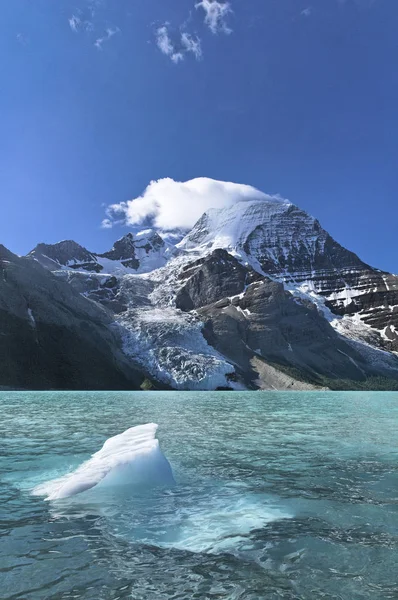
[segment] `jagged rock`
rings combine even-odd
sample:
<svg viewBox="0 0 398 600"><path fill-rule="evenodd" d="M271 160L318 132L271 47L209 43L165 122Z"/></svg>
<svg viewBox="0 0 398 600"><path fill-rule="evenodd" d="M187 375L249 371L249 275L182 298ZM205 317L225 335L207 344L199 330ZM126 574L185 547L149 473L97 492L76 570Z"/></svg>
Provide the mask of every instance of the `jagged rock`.
<svg viewBox="0 0 398 600"><path fill-rule="evenodd" d="M216 302L221 299L239 294L252 282L262 278L259 274L252 269L244 267L233 257L226 251L222 249L216 249L207 257L201 261L196 261L189 269L185 269L184 275L190 274L185 284L180 289L176 297L176 306L182 310L191 310L209 304Z"/></svg>
<svg viewBox="0 0 398 600"><path fill-rule="evenodd" d="M105 258L116 261L120 261L124 266L129 267L136 270L139 266L139 262L136 256L136 246L133 234L129 233L120 239L116 241L114 245L110 251L104 253L99 255L100 257Z"/></svg>
<svg viewBox="0 0 398 600"><path fill-rule="evenodd" d="M146 230L135 234L129 233L115 242L111 250L102 254L90 252L85 248L73 241L64 241L53 244L39 244L28 254L29 258L36 259L41 265L50 270L71 269L87 272L124 275L125 273L146 272L163 266L176 250L172 245L168 244L153 230Z"/></svg>
<svg viewBox="0 0 398 600"><path fill-rule="evenodd" d="M48 244L40 243L30 252L28 256L35 259L46 268L50 270L55 270L63 267L67 267L73 269L82 269L88 271L100 272L103 268L98 263L95 255L89 252L86 248L71 240L65 240L54 244Z"/></svg>

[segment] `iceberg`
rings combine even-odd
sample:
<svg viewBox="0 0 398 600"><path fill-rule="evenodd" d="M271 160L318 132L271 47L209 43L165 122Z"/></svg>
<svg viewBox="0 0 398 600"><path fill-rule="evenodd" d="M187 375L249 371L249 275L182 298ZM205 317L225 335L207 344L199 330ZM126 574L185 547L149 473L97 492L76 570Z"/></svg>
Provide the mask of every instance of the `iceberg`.
<svg viewBox="0 0 398 600"><path fill-rule="evenodd" d="M155 437L158 425L153 423L149 423L128 429L124 432L106 440L102 448L74 471L62 477L40 484L34 488L33 494L43 496L49 501L66 498L79 494L96 486L132 484L137 486L168 485L175 483L170 464L160 449L159 442Z"/></svg>

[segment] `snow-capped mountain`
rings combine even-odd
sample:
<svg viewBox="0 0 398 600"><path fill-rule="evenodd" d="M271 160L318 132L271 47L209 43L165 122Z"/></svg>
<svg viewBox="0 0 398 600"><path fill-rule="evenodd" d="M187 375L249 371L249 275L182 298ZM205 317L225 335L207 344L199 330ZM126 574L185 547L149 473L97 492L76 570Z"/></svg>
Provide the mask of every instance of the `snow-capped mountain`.
<svg viewBox="0 0 398 600"><path fill-rule="evenodd" d="M178 245L181 250L207 252L216 248L224 248L261 272L284 283L293 290L319 295L325 306L336 315L358 316L363 325L379 331L388 349L398 349L398 277L371 267L360 260L357 255L342 247L324 230L316 219L287 201L266 201L240 202L228 208L207 211L183 240Z"/></svg>
<svg viewBox="0 0 398 600"><path fill-rule="evenodd" d="M25 257L18 257L0 245L0 387L10 387L32 389L129 389L139 386L144 377L142 368L138 368L122 354L120 332L112 326L114 319L112 314L99 303L92 302L77 292L66 282L55 276L36 261Z"/></svg>
<svg viewBox="0 0 398 600"><path fill-rule="evenodd" d="M71 240L64 240L54 244L39 243L27 256L35 259L46 268L50 270L57 270L64 267L71 269L81 268L87 271L99 272L101 268L96 259L95 255L79 244Z"/></svg>
<svg viewBox="0 0 398 600"><path fill-rule="evenodd" d="M85 248L73 241L67 240L52 244L39 244L30 252L28 256L35 259L46 268L54 271L62 269L112 274L141 273L153 270L162 267L176 250L173 245L164 241L156 231L149 229L135 234L129 233L116 241L111 249L104 253L96 253L90 252Z"/></svg>
<svg viewBox="0 0 398 600"><path fill-rule="evenodd" d="M207 210L176 247L153 229L123 236L105 253L91 252L73 241L39 245L25 258L7 260L5 248L1 257L0 298L0 327L7 328L8 313L15 315L9 303L10 284L22 267L26 277L15 282L15 306L22 306L19 316L43 350L49 343L45 302L62 302L78 322L85 323L85 345L91 330L88 323L91 305L95 325L91 335L98 341L98 327L110 329L108 345L112 339L114 356L122 354L131 367L135 382L147 375L157 385L179 389L249 388L310 389L315 386L337 389L398 388L398 277L372 268L333 239L317 220L286 200L264 195L253 199L249 197L226 208ZM36 276L48 291L38 301L40 311L29 300L28 287ZM7 338L0 334L0 345ZM51 345L57 337L51 333ZM66 320L62 310L59 319Z"/></svg>

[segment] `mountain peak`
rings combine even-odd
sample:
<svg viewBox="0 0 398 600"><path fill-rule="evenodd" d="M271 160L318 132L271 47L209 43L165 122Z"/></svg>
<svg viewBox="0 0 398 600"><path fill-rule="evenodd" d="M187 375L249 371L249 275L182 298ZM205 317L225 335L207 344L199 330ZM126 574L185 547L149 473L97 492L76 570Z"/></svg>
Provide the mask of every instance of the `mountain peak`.
<svg viewBox="0 0 398 600"><path fill-rule="evenodd" d="M157 250L160 246L164 246L164 242L160 236L155 232L151 230L146 230L135 235L130 232L123 236L115 242L111 250L100 255L99 256L113 260L124 261L128 260L133 262L129 265L133 268L138 268L133 266L137 260L137 250L140 248L145 248L148 254L155 246Z"/></svg>
<svg viewBox="0 0 398 600"><path fill-rule="evenodd" d="M52 270L62 267L66 267L75 268L79 265L83 265L89 270L93 270L89 267L96 264L95 255L73 240L63 240L54 244L39 243L28 255L31 258L38 260L44 266Z"/></svg>
<svg viewBox="0 0 398 600"><path fill-rule="evenodd" d="M13 262L14 260L18 258L17 255L16 255L9 250L2 244L0 244L0 262L3 261ZM1 268L1 263L0 266Z"/></svg>
<svg viewBox="0 0 398 600"><path fill-rule="evenodd" d="M293 206L289 201L276 197L263 200L249 200L238 202L228 207L217 209L210 209L205 212L192 229L178 245L179 248L187 250L198 248L216 249L215 248L235 249L243 245L250 234L259 226L268 228L272 221L279 217Z"/></svg>

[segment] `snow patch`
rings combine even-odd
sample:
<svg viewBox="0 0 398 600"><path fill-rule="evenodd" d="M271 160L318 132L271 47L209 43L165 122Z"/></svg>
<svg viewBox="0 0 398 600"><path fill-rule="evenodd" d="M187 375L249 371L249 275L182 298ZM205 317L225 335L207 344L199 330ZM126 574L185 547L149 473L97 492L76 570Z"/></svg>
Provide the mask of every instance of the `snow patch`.
<svg viewBox="0 0 398 600"><path fill-rule="evenodd" d="M29 306L27 309L28 316L31 323L31 325L35 330L37 326L36 324L36 321L31 308Z"/></svg>

